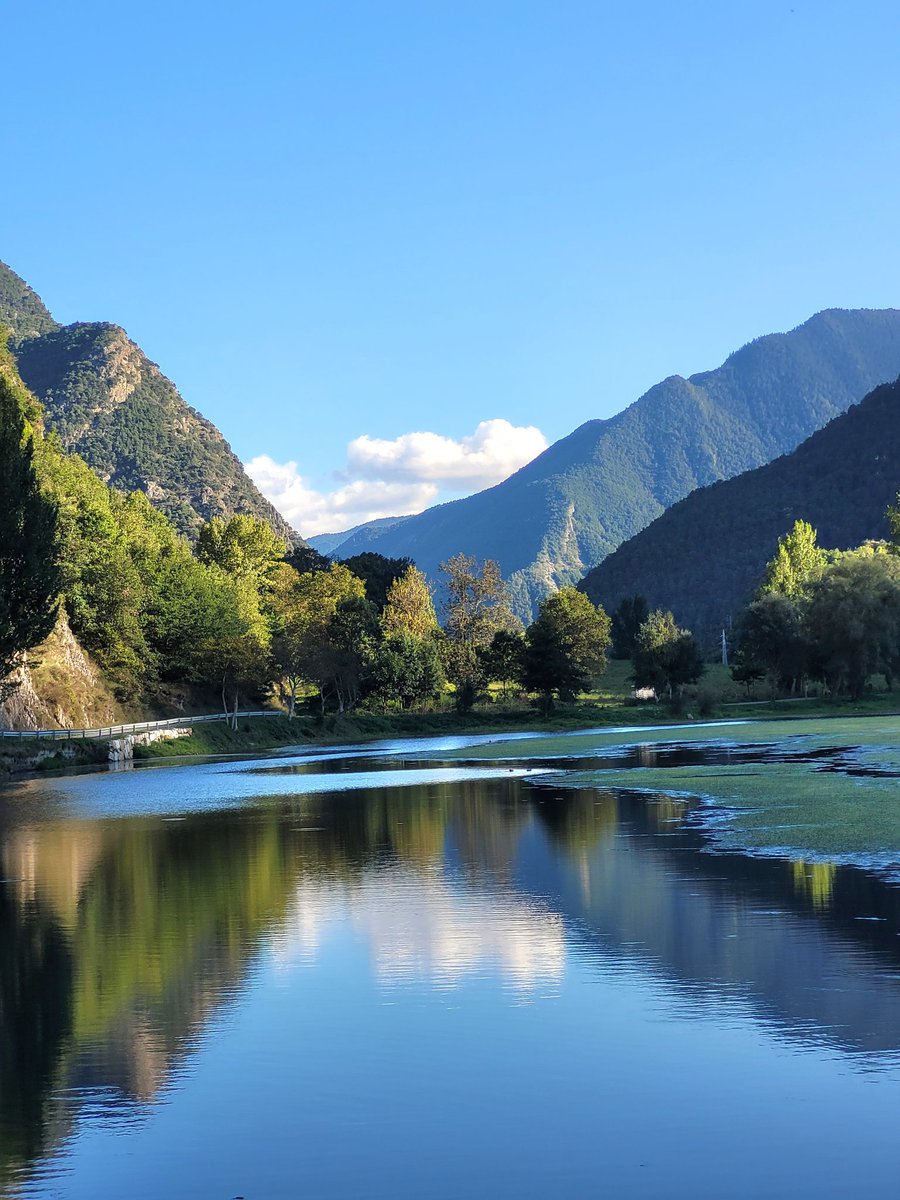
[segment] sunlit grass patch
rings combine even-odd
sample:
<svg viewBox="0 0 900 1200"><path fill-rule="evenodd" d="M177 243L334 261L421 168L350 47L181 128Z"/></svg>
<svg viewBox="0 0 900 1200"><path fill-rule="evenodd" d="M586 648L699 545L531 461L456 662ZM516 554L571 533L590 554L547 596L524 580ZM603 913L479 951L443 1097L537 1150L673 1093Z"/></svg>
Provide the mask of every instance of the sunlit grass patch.
<svg viewBox="0 0 900 1200"><path fill-rule="evenodd" d="M900 762L900 717L894 716L753 720L739 718L716 722L644 726L636 722L613 728L599 728L583 732L538 734L510 742L497 742L450 753L447 757L521 759L556 757L583 757L595 750L607 754L611 748L666 743L772 744L821 746L853 748L881 747L886 760Z"/></svg>

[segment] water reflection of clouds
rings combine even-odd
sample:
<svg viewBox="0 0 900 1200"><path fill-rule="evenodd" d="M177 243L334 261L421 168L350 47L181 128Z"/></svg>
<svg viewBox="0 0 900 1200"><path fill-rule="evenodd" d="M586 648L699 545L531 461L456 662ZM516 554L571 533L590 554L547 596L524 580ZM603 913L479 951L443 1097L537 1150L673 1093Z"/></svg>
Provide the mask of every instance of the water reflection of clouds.
<svg viewBox="0 0 900 1200"><path fill-rule="evenodd" d="M507 985L524 991L560 982L565 968L566 948L563 918L539 904L508 895L457 890L442 874L403 867L372 871L353 887L338 880L300 882L282 926L272 943L277 961L285 967L318 959L330 931L347 922L368 944L377 980L386 986L400 986L422 980L442 988L456 988L472 976L498 977Z"/></svg>

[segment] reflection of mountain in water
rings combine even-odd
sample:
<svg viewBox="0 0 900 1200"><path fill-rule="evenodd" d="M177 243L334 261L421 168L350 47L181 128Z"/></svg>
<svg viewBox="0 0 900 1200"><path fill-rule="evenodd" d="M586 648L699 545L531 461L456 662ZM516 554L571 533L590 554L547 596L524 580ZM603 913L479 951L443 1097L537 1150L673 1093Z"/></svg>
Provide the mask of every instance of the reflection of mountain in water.
<svg viewBox="0 0 900 1200"><path fill-rule="evenodd" d="M517 989L560 983L569 946L604 969L626 963L669 983L679 1012L697 1011L724 998L740 1002L800 1041L814 1037L848 1053L900 1050L899 891L857 872L699 854L700 836L682 827L684 804L650 803L593 792L557 792L502 779L278 799L253 810L199 814L178 822L150 819L62 822L11 826L0 844L0 1186L18 1177L67 1132L83 1099L100 1091L133 1109L153 1099L223 999L239 995L250 963L266 944L286 962L316 958L332 926L349 922L367 945L381 985L457 986L474 974L499 979Z"/></svg>
<svg viewBox="0 0 900 1200"><path fill-rule="evenodd" d="M564 828L590 805L599 813L618 812L616 837L561 856L550 852L546 841L532 841L520 860L516 883L527 892L555 896L554 904L572 923L573 935L603 968L626 959L663 976L676 987L681 1011L702 1010L717 998L742 1002L793 1039L827 1042L850 1054L900 1050L900 890L855 870L698 853L700 836L677 828L686 807L661 796L656 803L592 792L580 793L572 800L554 799L552 790L537 788L551 824Z"/></svg>

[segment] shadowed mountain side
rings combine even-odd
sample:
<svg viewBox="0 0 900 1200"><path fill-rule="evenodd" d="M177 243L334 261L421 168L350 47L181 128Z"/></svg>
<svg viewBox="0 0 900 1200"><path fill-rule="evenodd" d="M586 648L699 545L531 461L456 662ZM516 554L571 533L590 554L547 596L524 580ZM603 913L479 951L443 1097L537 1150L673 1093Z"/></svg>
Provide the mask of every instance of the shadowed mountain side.
<svg viewBox="0 0 900 1200"><path fill-rule="evenodd" d="M208 518L243 513L263 518L292 546L305 544L274 507L263 497L217 428L186 403L176 388L118 326L106 323L81 323L59 327L32 289L0 262L0 322L14 329L13 351L24 382L43 404L48 429L57 433L66 449L79 454L103 479L119 489L144 491L156 508L164 512L181 532L190 535Z"/></svg>
<svg viewBox="0 0 900 1200"><path fill-rule="evenodd" d="M340 558L367 549L392 557L409 556L434 580L441 561L460 551L497 560L511 585L519 616L530 617L536 603L556 587L572 583L661 513L696 488L756 467L789 450L878 385L900 374L900 310L829 310L813 317L790 333L765 336L731 355L719 369L686 379L674 376L657 385L628 408L610 419L587 422L502 483L468 498L441 505L380 531L363 527L338 546Z"/></svg>
<svg viewBox="0 0 900 1200"><path fill-rule="evenodd" d="M803 443L794 452L736 478L699 489L658 518L587 575L579 587L610 611L626 596L642 594L651 606L672 610L678 620L706 640L713 640L750 598L779 539L799 518L813 523L822 546L846 549L889 534L884 512L900 488L900 381L880 387Z"/></svg>

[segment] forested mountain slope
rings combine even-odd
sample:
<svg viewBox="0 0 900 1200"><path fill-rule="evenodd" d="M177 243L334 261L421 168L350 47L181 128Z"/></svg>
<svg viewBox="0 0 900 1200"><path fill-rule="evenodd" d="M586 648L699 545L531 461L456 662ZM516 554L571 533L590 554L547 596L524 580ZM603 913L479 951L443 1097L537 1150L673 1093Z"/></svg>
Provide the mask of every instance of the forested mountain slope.
<svg viewBox="0 0 900 1200"><path fill-rule="evenodd" d="M787 455L730 480L699 489L667 511L588 574L580 586L593 601L613 610L626 595L642 594L651 606L672 610L679 621L709 642L734 618L753 593L781 535L789 531L796 519L806 519L817 529L821 546L846 549L889 534L884 512L900 490L900 381L880 387Z"/></svg>
<svg viewBox="0 0 900 1200"><path fill-rule="evenodd" d="M208 518L243 513L265 518L283 538L298 546L303 542L255 486L217 428L186 404L178 391L121 328L104 322L58 326L35 293L9 268L0 263L0 322L14 329L12 347L22 379L43 403L48 428L56 432L67 449L79 453L108 483L125 490L140 490L185 533L191 534Z"/></svg>
<svg viewBox="0 0 900 1200"><path fill-rule="evenodd" d="M441 561L459 551L496 559L511 583L519 615L529 616L535 603L558 586L574 583L614 549L695 488L758 466L789 450L879 384L900 375L900 310L827 310L789 333L764 336L732 354L720 368L688 378L670 376L613 418L587 422L501 484L465 499L436 507L377 532L363 528L338 546L341 558L369 549L391 557L408 556L435 579Z"/></svg>

